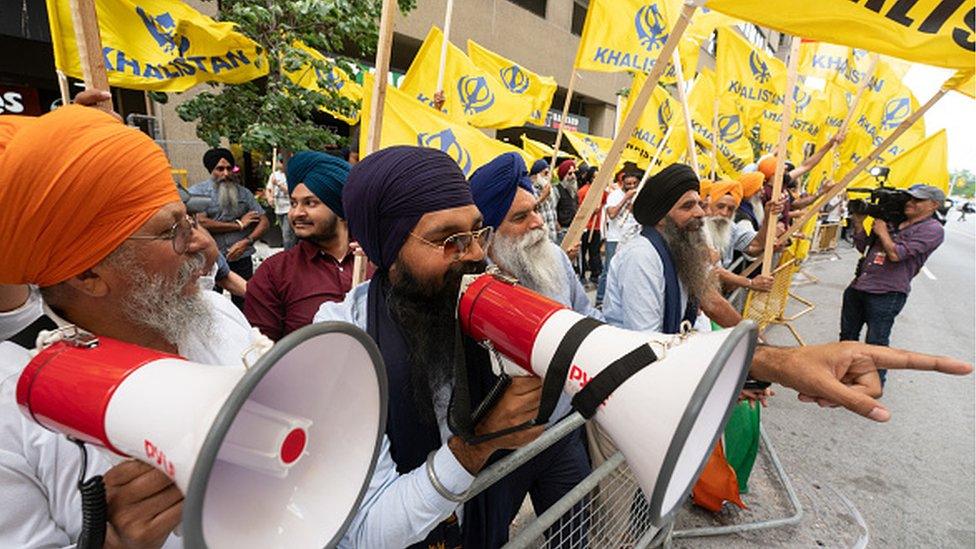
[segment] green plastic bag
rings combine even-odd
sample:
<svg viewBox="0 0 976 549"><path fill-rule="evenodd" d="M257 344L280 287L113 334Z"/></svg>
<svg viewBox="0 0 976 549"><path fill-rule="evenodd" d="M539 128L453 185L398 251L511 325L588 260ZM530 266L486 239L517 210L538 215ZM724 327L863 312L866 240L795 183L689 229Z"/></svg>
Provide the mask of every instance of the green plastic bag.
<svg viewBox="0 0 976 549"><path fill-rule="evenodd" d="M760 434L760 426L761 404L757 402L751 402L746 400L737 404L733 410L725 429L725 452L727 461L736 472L740 493L748 493L748 481L758 453Z"/></svg>

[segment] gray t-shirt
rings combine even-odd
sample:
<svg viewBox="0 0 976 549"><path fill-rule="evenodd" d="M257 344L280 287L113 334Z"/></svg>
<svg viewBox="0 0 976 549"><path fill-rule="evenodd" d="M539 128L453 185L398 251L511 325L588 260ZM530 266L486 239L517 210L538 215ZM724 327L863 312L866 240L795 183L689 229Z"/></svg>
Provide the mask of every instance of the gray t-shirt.
<svg viewBox="0 0 976 549"><path fill-rule="evenodd" d="M249 211L253 211L262 215L266 212L255 198L251 191L239 184L234 183L238 188L238 197L237 204L232 209L224 210L219 203L218 190L212 179L207 179L189 188L188 191L191 195L210 196L210 203L203 212L212 220L226 222L233 222ZM212 233L220 252L226 256L229 248L235 243L248 237L254 229L254 225L246 226L241 230L221 233ZM241 257L250 257L255 251L253 246L248 246Z"/></svg>

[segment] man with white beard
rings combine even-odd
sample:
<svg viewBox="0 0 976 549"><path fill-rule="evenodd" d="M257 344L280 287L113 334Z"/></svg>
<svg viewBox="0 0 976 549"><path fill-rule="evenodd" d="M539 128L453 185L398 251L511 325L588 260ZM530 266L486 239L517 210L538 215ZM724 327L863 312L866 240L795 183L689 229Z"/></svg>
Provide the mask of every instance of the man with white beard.
<svg viewBox="0 0 976 549"><path fill-rule="evenodd" d="M515 153L505 153L479 168L470 178L471 191L475 202L484 217L486 225L494 227L495 235L488 252L489 259L503 271L519 280L520 284L563 304L579 313L602 320L602 313L593 307L572 267L570 260L561 248L548 239L544 221L539 212L539 201L533 193L532 183L526 173L524 161Z"/></svg>
<svg viewBox="0 0 976 549"><path fill-rule="evenodd" d="M759 275L752 279L735 274L728 270L733 261L733 255L736 251L753 256L759 255L763 249L766 231L764 222L759 231L755 231L747 222L734 223L734 217L742 198L742 187L740 182L732 180L720 180L709 185L709 197L704 227L705 239L711 249L717 253L718 259L713 268L726 291L739 287L763 291L772 290L773 276ZM778 213L778 206L773 204L769 210Z"/></svg>
<svg viewBox="0 0 976 549"><path fill-rule="evenodd" d="M12 116L0 118L0 198L7 208L0 220L0 284L36 285L43 299L43 316L0 346L0 500L10 503L0 515L0 547L68 546L77 543L82 523L80 496L76 486L82 459L74 442L29 420L20 412L13 394L19 373L29 361L39 331L73 325L94 334L215 365L236 363L255 338L241 313L217 293L200 291L196 282L205 269L204 251L210 240L188 215L176 191L164 152L142 133L103 112L79 106L67 106L37 118ZM179 545L170 535L181 517L183 495L166 475L145 463L129 460L114 466L101 451L89 450L85 477L103 474L109 514L105 547L154 547ZM70 134L71 146L48 146Z"/></svg>
<svg viewBox="0 0 976 549"><path fill-rule="evenodd" d="M226 259L231 270L246 280L250 279L253 274L253 264L251 258L255 250L252 244L268 230L269 223L264 211L251 192L238 182L233 172L235 161L231 152L223 147L207 150L203 159L204 165L211 174L210 178L189 188L189 194L210 197L210 203L204 212L198 216L200 225L211 233L216 241L220 252ZM244 298L235 296L232 302L243 309Z"/></svg>

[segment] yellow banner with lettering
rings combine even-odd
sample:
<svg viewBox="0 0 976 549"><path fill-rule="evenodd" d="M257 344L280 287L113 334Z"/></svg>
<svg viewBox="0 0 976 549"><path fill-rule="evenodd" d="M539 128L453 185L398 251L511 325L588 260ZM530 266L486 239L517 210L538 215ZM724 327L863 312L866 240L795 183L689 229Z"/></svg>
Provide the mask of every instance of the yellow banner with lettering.
<svg viewBox="0 0 976 549"><path fill-rule="evenodd" d="M286 76L294 83L309 90L327 94L336 95L347 99L353 104L348 110L334 109L322 109L350 125L358 124L363 93L361 86L349 77L346 72L334 64L334 61L326 57L316 50L297 40L293 46L305 52L313 59L332 65L331 70L322 71L311 63L307 63L294 72L285 72Z"/></svg>
<svg viewBox="0 0 976 549"><path fill-rule="evenodd" d="M466 177L471 175L477 168L505 152L517 152L529 164L534 160L520 149L489 137L474 127L450 118L443 114L420 103L397 88L391 86L387 88L383 111L383 121L379 148L397 145L411 145L438 149L446 153L457 162ZM373 88L373 75L368 73L364 75L363 87L364 91L362 114L362 121L370 120L370 99ZM360 151L367 150L367 131L360 131Z"/></svg>
<svg viewBox="0 0 976 549"><path fill-rule="evenodd" d="M530 114L530 122L537 125L544 125L557 85L555 78L539 75L512 61L484 47L469 39L467 43L468 55L473 63L499 79L511 93L527 98L532 104L532 110Z"/></svg>
<svg viewBox="0 0 976 549"><path fill-rule="evenodd" d="M235 30L235 25L227 22L217 22L176 0L94 0L102 44L102 57L110 85L130 89L182 92L200 83L213 82L237 84L250 81L268 74L268 64L263 50L257 43ZM80 79L83 75L77 47L69 0L46 0L56 68L69 76Z"/></svg>
<svg viewBox="0 0 976 549"><path fill-rule="evenodd" d="M718 85L717 91L721 94L730 94L736 96L744 126L748 130L760 121L763 111L781 101L786 79L786 68L782 61L755 47L735 31L730 28L722 27L717 30L716 59L716 81Z"/></svg>
<svg viewBox="0 0 976 549"><path fill-rule="evenodd" d="M920 183L937 187L948 193L949 185L948 155L946 131L943 129L902 152L901 154L879 164L886 166L890 169L886 185L898 188L907 188L912 185ZM878 186L877 180L869 174L865 173L855 178L850 187L856 188L872 188Z"/></svg>
<svg viewBox="0 0 976 549"><path fill-rule="evenodd" d="M575 68L600 72L650 72L669 35L671 24L668 2L641 0L590 0L575 61Z"/></svg>
<svg viewBox="0 0 976 549"><path fill-rule="evenodd" d="M692 126L696 142L710 152L714 144L717 164L715 168L722 175L732 178L737 178L745 167L753 161L753 153L748 134L748 130L744 124L735 102L735 96L728 94L716 95L715 72L704 68L700 73L688 96L689 107L692 117ZM715 118L716 101L718 105L718 118Z"/></svg>
<svg viewBox="0 0 976 549"><path fill-rule="evenodd" d="M643 110L633 133L629 141L630 145L638 150L644 163L648 163L660 148L657 165L667 165L680 161L687 150L687 134L684 116L679 102L673 99L665 88L656 85L651 97ZM621 117L627 117L636 98L646 81L646 74L636 73ZM671 133L665 142L669 129Z"/></svg>
<svg viewBox="0 0 976 549"><path fill-rule="evenodd" d="M706 6L729 15L796 36L859 48L921 63L957 69L973 68L976 63L976 13L972 2L936 0L869 0L864 2L847 0L780 0L773 5L767 0L707 0Z"/></svg>
<svg viewBox="0 0 976 549"><path fill-rule="evenodd" d="M473 126L481 128L502 128L522 126L529 120L533 109L533 103L529 98L512 93L497 77L474 64L464 52L450 43L447 48L443 83L445 100L441 110L451 118L465 121ZM399 87L402 91L433 109L434 105L443 34L439 28L432 26Z"/></svg>

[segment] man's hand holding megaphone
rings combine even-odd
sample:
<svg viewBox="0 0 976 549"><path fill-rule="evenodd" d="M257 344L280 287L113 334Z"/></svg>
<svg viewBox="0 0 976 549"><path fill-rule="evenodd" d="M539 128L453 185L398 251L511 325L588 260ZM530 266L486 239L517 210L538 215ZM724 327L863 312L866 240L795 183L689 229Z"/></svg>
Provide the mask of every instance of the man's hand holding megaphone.
<svg viewBox="0 0 976 549"><path fill-rule="evenodd" d="M841 342L793 348L781 348L761 345L756 351L750 372L753 377L780 384L798 391L800 401L815 402L824 407L843 407L876 421L883 422L890 420L891 412L875 399L883 394L877 369L905 369L940 372L945 374L964 375L972 372L972 366L956 359L849 341Z"/></svg>
<svg viewBox="0 0 976 549"><path fill-rule="evenodd" d="M107 471L104 476L109 521L104 545L105 549L126 548L141 548L154 549L162 546L181 519L184 496L171 479L154 467L141 461L127 460Z"/></svg>
<svg viewBox="0 0 976 549"><path fill-rule="evenodd" d="M542 379L534 376L519 376L513 378L498 402L475 428L475 435L497 432L524 424L536 418L539 411L542 386ZM519 448L531 442L543 433L545 425L539 425L476 444L468 444L456 435L449 440L449 446L463 467L471 474L476 474L480 471L494 451Z"/></svg>

